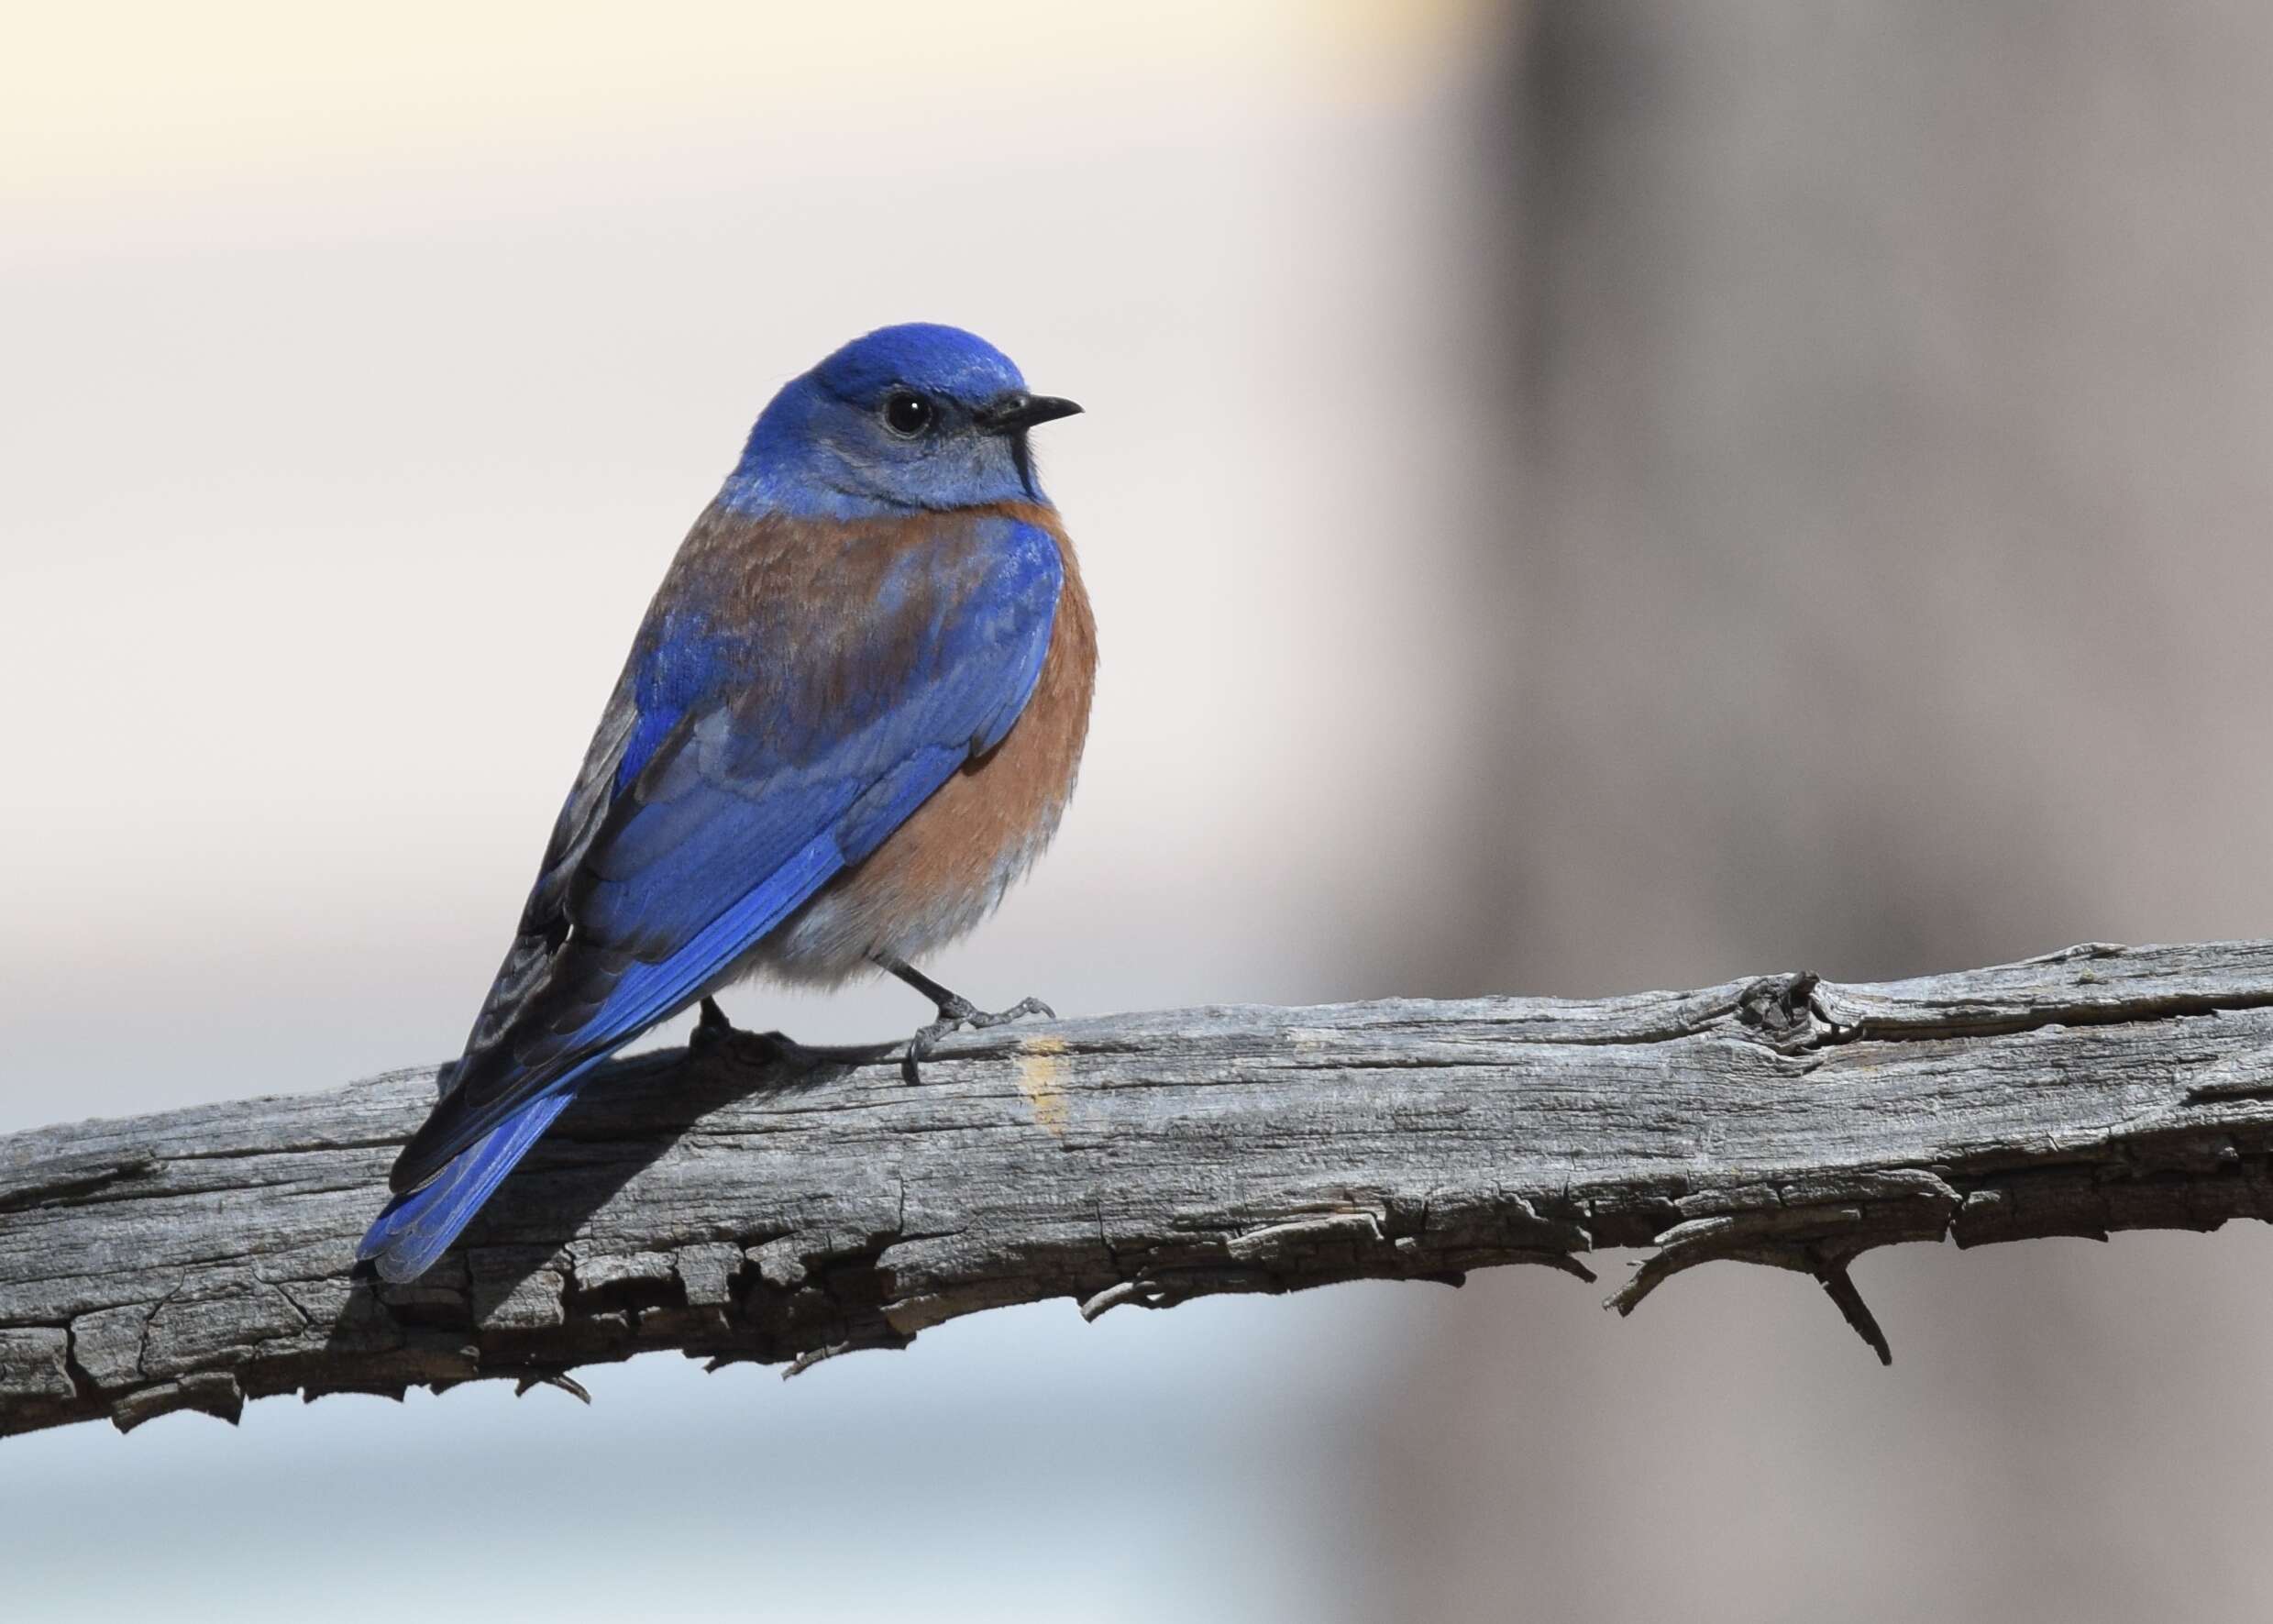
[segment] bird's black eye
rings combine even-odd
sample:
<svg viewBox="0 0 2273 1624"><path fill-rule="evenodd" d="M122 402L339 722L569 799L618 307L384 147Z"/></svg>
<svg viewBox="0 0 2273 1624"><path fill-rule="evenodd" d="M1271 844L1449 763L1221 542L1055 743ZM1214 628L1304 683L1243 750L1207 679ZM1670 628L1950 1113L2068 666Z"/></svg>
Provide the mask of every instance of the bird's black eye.
<svg viewBox="0 0 2273 1624"><path fill-rule="evenodd" d="M896 435L911 438L924 432L932 424L935 414L933 404L923 396L909 390L895 390L887 396L883 405L883 415L888 427Z"/></svg>

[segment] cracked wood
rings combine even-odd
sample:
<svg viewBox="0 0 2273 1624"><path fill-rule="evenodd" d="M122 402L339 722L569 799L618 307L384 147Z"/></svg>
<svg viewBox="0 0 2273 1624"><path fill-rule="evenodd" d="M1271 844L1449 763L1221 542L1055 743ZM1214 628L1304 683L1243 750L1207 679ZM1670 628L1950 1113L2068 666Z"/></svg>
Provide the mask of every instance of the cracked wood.
<svg viewBox="0 0 2273 1624"><path fill-rule="evenodd" d="M909 1088L890 1051L835 1052L792 1072L741 1040L621 1061L542 1144L437 1270L411 1287L378 1289L349 1273L353 1244L384 1196L386 1166L432 1097L431 1067L336 1089L46 1129L0 1138L0 1433L106 1416L124 1428L178 1408L234 1417L252 1396L401 1390L491 1376L564 1385L568 1369L653 1349L800 1367L846 1349L902 1346L928 1325L994 1306L1067 1297L1087 1312L1366 1278L1457 1280L1475 1267L1535 1263L1585 1276L1583 1254L1605 1246L1655 1248L1611 1300L1627 1311L1672 1273L1721 1258L1804 1272L1883 1357L1887 1343L1847 1271L1868 1249L1904 1241L1992 1242L2148 1227L2203 1230L2273 1212L2273 942L2127 949L2092 945L2024 964L1881 985L1837 985L1798 974L1596 1000L1397 1000L1310 1009L1217 1008L1033 1024L951 1039Z"/></svg>

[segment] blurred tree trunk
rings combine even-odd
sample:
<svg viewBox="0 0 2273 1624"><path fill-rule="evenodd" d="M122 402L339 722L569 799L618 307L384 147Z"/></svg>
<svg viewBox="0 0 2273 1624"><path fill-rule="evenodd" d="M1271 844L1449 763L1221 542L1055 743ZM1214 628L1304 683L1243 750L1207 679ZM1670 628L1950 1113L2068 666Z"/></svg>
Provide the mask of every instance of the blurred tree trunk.
<svg viewBox="0 0 2273 1624"><path fill-rule="evenodd" d="M2263 608L2273 594L2273 276L2265 163L2273 145L2273 12L2238 6L2026 3L1957 8L1753 1L1708 7L1564 0L1515 10L1505 95L1478 119L1503 164L1483 209L1518 199L1501 245L1506 392L1524 403L1510 476L1486 471L1474 594L1516 631L1475 725L1495 751L1475 781L1479 909L1503 922L1495 944L1446 967L1442 987L1585 993L1693 981L1705 966L1779 956L1841 976L1886 976L2014 956L2060 941L2255 934L2273 914ZM2245 1612L2273 1574L2233 1481L2181 1466L2205 1450L2261 1459L2273 1436L2259 1366L2273 1314L2228 1305L2215 1276L2237 1260L2273 1273L2273 1249L2255 1231L2185 1254L2131 1242L2106 1254L2041 1243L2025 1288L1994 1268L1918 1304L1925 1353L1896 1391L1857 1402L1839 1339L1768 1300L1675 1290L1683 1349L1610 1350L1593 1325L1524 1312L1531 1285L1506 1279L1429 1306L1440 1334L1384 1399L1381 1474L1361 1492L1381 1516L1383 1585L1365 1615L1446 1619L1940 1616L1946 1608L2117 1620L2199 1596L2206 1617ZM1865 1294L1906 1290L1909 1254L1873 1264ZM2192 1316L2177 1330L2141 1309L2163 1287Z"/></svg>

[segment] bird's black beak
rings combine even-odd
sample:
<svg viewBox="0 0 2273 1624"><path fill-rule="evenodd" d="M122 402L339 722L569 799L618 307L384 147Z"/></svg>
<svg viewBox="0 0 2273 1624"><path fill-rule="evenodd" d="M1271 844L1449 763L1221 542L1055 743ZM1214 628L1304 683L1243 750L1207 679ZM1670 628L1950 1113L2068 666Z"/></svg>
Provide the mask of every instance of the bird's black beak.
<svg viewBox="0 0 2273 1624"><path fill-rule="evenodd" d="M1057 397L1030 395L1022 392L1012 392L996 398L975 414L975 422L985 432L992 434L1010 434L1023 431L1038 425L1078 414L1084 409L1073 401Z"/></svg>

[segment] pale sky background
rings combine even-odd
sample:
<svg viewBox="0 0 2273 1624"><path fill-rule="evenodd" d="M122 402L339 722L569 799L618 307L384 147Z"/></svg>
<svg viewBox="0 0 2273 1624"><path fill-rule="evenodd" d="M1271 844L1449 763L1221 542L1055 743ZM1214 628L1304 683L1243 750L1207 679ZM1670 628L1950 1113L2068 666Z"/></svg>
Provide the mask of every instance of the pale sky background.
<svg viewBox="0 0 2273 1624"><path fill-rule="evenodd" d="M1360 922L1454 898L1460 864L1375 855L1441 840L1451 726L1438 702L1460 659L1414 660L1457 580L1447 561L1472 405L1492 388L1444 286L1470 201L1469 115L1496 41L1465 8L767 6L49 7L16 17L0 69L0 425L11 516L0 533L0 680L17 699L0 827L0 1128L321 1086L454 1052L508 933L551 818L654 581L774 387L851 335L892 320L945 319L983 332L1090 414L1041 438L1099 610L1106 665L1082 790L1054 856L988 932L930 967L984 1000L1041 991L1066 1011L1396 991L1391 945ZM948 1326L900 1357L844 1359L794 1382L658 1359L589 1372L593 1409L490 1386L412 1400L255 1405L241 1430L171 1417L127 1439L84 1427L0 1445L0 1570L26 1616L398 1618L488 1605L507 1615L1308 1618L1332 1609L1346 1537L1330 1441L1411 1297L1339 1294L1082 1323L1065 1303ZM862 988L834 1000L733 999L744 1021L822 1039L900 1033L925 1012L900 989ZM1351 737L1368 739L1379 788L1353 794L1342 763Z"/></svg>

